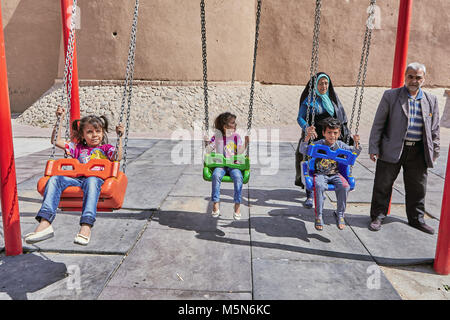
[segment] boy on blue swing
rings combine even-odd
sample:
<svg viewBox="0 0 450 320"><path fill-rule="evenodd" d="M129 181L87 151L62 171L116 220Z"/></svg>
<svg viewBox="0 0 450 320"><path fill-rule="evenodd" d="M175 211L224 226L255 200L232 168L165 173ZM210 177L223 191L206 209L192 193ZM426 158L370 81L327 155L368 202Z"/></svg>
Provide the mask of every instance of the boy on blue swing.
<svg viewBox="0 0 450 320"><path fill-rule="evenodd" d="M336 161L329 159L323 159L317 158L315 162L314 187L314 193L316 206L315 209L315 228L320 231L323 229L323 206L325 198L324 192L327 190L328 184L334 184L337 200L337 208L334 213L337 219L337 223L340 230L344 229L345 225L344 215L346 207L347 195L350 187L346 179L339 173L338 164ZM323 134L324 138L313 143L327 146L332 150L342 149L354 152L359 155L361 151L359 141L360 139L359 135L353 135L355 146L350 146L339 140L341 124L337 119L331 117L323 120ZM307 129L307 134L300 146L300 152L306 155L308 147L308 140L317 138L317 134L313 125Z"/></svg>

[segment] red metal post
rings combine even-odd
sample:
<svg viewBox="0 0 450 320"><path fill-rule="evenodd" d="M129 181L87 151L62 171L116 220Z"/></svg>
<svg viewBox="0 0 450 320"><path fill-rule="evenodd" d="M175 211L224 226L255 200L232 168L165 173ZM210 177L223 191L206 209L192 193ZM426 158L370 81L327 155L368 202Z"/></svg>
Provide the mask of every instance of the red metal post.
<svg viewBox="0 0 450 320"><path fill-rule="evenodd" d="M398 88L404 85L404 74L406 69L410 27L410 23L412 10L412 4L413 0L400 0L398 18L397 31L396 42L393 71L391 88ZM388 210L387 215L389 215L391 207L392 197L391 198Z"/></svg>
<svg viewBox="0 0 450 320"><path fill-rule="evenodd" d="M398 19L397 29L396 44L395 51L393 72L392 79L392 88L396 88L400 87L404 85L404 73L406 68L407 62L407 58L409 37L410 25L412 9L412 4L413 0L400 0Z"/></svg>
<svg viewBox="0 0 450 320"><path fill-rule="evenodd" d="M444 185L443 197L441 211L440 222L439 227L437 244L434 264L434 268L436 272L442 275L448 275L450 272L450 147L449 149L447 162L446 175Z"/></svg>
<svg viewBox="0 0 450 320"><path fill-rule="evenodd" d="M13 144L10 106L7 73L3 27L1 15L1 6L0 8L0 24L1 28L0 33L0 138L0 179L1 201L1 207L3 222L3 234L4 238L6 255L18 255L22 253L22 246L19 209L18 202L16 176Z"/></svg>
<svg viewBox="0 0 450 320"><path fill-rule="evenodd" d="M80 108L79 97L78 74L77 62L76 45L76 39L74 39L73 65L72 78L71 103L70 115L71 123L75 120L80 119ZM70 34L71 18L72 14L73 0L61 0L62 19L64 46L65 58L67 54L67 46Z"/></svg>

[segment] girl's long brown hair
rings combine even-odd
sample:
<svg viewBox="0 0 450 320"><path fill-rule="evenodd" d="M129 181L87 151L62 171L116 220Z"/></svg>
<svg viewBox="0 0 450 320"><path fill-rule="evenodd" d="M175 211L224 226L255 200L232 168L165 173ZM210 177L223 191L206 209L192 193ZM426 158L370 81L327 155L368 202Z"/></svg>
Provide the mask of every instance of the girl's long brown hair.
<svg viewBox="0 0 450 320"><path fill-rule="evenodd" d="M214 127L218 130L225 136L225 131L224 127L232 118L236 119L237 118L236 115L233 114L229 112L224 112L226 113L223 113L218 116L217 117L214 122Z"/></svg>
<svg viewBox="0 0 450 320"><path fill-rule="evenodd" d="M101 143L102 145L108 143L108 139L107 135L108 129L108 125L109 123L106 117L102 115L102 116L89 115L84 117L80 120L73 121L72 126L72 140L76 142L81 144L86 145L86 141L84 140L83 133L84 127L88 124L92 125L95 129L102 128L103 132L103 139Z"/></svg>

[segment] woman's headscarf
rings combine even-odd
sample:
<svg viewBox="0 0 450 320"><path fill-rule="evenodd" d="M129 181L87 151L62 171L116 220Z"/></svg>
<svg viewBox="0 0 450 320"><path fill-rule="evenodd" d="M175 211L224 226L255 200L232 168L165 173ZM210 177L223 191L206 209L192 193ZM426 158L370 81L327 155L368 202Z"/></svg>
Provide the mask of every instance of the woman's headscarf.
<svg viewBox="0 0 450 320"><path fill-rule="evenodd" d="M332 116L334 115L334 107L332 101L337 105L337 101L333 86L331 81L328 75L323 72L319 72L316 76L316 80L315 85L313 89L318 97L319 96L322 100L322 104L325 110ZM318 84L319 80L324 77L328 80L328 91L324 94L320 94L318 90ZM309 89L310 83L315 79L313 78L308 81L308 82L303 91L300 100L301 105L305 99L308 104L308 99ZM313 105L312 96L311 96L309 101L311 106ZM318 104L317 100L315 104Z"/></svg>
<svg viewBox="0 0 450 320"><path fill-rule="evenodd" d="M332 82L330 78L327 74L323 72L316 73L317 82L322 76L326 76L329 82L327 94L321 96L322 100L325 95L329 100L334 111L333 114L343 125L342 127L341 134L343 137L342 141L346 141L346 136L350 133L347 127L347 117L344 109L334 89ZM299 106L306 100L306 104L308 102L308 98L309 88L310 82L314 81L314 77L309 80L304 89L300 97L300 101ZM353 142L351 141L350 146ZM325 103L322 104L325 105Z"/></svg>
<svg viewBox="0 0 450 320"><path fill-rule="evenodd" d="M317 77L314 90L315 90L317 96L318 95L322 100L322 105L327 112L332 116L334 115L334 107L328 95L328 90L329 92L328 88L327 91L325 94L321 94L318 90L318 84L320 79L322 78L326 78L328 81L329 84L330 82L330 81L329 77L325 74L322 74Z"/></svg>

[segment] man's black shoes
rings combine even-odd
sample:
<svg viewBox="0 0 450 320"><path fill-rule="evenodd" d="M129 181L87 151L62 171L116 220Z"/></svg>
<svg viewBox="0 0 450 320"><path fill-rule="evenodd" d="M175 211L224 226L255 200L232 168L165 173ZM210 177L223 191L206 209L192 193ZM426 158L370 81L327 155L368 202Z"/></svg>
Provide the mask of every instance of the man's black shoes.
<svg viewBox="0 0 450 320"><path fill-rule="evenodd" d="M424 223L420 223L422 224L411 224L409 225L423 232L430 234L434 234L434 232L435 232L433 228Z"/></svg>
<svg viewBox="0 0 450 320"><path fill-rule="evenodd" d="M369 230L374 231L379 231L381 228L382 220L379 218L377 218L371 222L369 226Z"/></svg>

